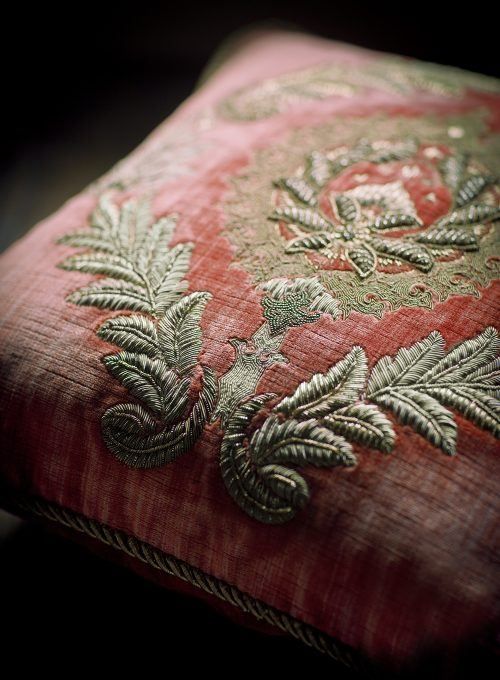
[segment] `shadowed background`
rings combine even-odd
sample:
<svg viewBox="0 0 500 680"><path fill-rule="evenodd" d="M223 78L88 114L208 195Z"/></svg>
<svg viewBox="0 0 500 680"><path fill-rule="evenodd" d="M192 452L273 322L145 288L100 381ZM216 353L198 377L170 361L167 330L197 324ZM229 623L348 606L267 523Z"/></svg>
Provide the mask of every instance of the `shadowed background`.
<svg viewBox="0 0 500 680"><path fill-rule="evenodd" d="M97 3L90 0L80 5L64 4L55 9L45 2L26 8L21 2L2 11L3 83L4 140L0 181L0 250L39 219L46 216L125 155L189 95L208 60L228 35L251 24L267 23L305 30L334 39L498 76L500 63L497 50L497 24L489 19L485 7L427 2L401 3L397 8L376 2L340 2L253 0L249 3L227 2Z"/></svg>
<svg viewBox="0 0 500 680"><path fill-rule="evenodd" d="M128 153L190 94L208 60L227 35L250 24L268 24L308 31L333 39L498 76L497 27L482 7L441 5L438 13L436 3L406 3L398 9L364 2L265 2L233 3L100 3L68 4L58 7L17 5L2 11L2 38L3 150L0 174L0 251ZM270 639L232 625L200 603L163 591L32 524L22 523L0 514L0 584L2 619L9 631L3 638L2 662L15 661L18 673L31 663L57 671L64 670L60 649L73 656L74 669L87 661L96 671L130 669L130 664L140 664L142 672L157 662L167 674L172 663L196 674L215 671L223 677L235 674L242 663L248 673L283 676L305 668L311 677L351 677L325 660L287 639ZM479 652L464 650L464 658L452 672L455 678L499 677ZM425 667L428 680L440 669L430 658Z"/></svg>

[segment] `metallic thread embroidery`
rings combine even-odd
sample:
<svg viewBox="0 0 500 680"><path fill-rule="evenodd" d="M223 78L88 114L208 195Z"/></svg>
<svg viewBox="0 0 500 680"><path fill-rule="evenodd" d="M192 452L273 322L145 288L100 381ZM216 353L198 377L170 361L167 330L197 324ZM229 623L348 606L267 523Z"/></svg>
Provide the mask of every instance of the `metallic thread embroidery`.
<svg viewBox="0 0 500 680"><path fill-rule="evenodd" d="M455 97L461 95L466 88L488 92L500 92L500 84L496 79L455 68L392 57L386 57L362 63L327 63L270 78L243 88L233 93L220 104L219 111L223 117L238 121L251 121L269 117L286 111L292 107L305 102L333 97L352 97L361 90L379 90L403 95L421 91L445 97Z"/></svg>
<svg viewBox="0 0 500 680"><path fill-rule="evenodd" d="M500 218L499 193L496 179L484 162L498 166L498 157L488 145L476 142L481 123L473 117L460 119L462 131L470 130L458 147L451 147L449 131L457 129L457 119L450 119L448 131L443 134L443 122L430 119L414 120L377 117L368 121L342 121L293 133L287 143L259 152L252 168L234 180L234 192L227 205L230 216L228 236L237 247L236 260L260 283L278 277L317 276L324 287L338 301L344 318L352 311L379 316L402 306L430 307L454 294L479 296L479 289L498 277L498 222ZM394 129L404 132L410 127L420 138L395 138ZM342 139L335 147L325 147L325 140ZM474 159L466 151L466 143L473 147ZM498 136L493 136L490 143L499 145Z"/></svg>
<svg viewBox="0 0 500 680"><path fill-rule="evenodd" d="M422 147L414 140L373 142L366 139L352 147L346 146L332 154L313 152L299 174L277 181L286 203L277 205L275 218L298 232L292 240L292 253L335 246L343 249L349 268L344 293L321 273L306 277L268 277L261 285L263 322L250 339L232 338L236 358L230 369L217 379L213 371L199 362L202 341L200 319L211 294L204 291L185 295L192 243L170 246L176 223L175 215L152 220L147 203L129 200L119 208L105 195L90 218L90 229L62 237L60 243L85 250L61 262L61 268L105 277L70 294L69 302L131 312L110 318L99 327L98 336L123 350L103 358L106 368L128 390L135 402L114 404L102 416L102 436L109 450L127 466L144 468L165 465L191 449L208 422L219 420L224 432L220 452L221 475L231 496L248 515L262 522L276 524L290 520L309 501L308 483L297 469L309 465L320 467L353 467L357 462L351 443L388 453L393 450L397 434L383 409L451 456L456 452L457 427L451 409L500 437L498 335L493 327L445 352L443 337L436 330L425 339L382 359L369 371L367 353L359 345L325 371L300 384L292 395L257 394L259 382L270 365L289 361L280 351L288 329L315 322L324 313L334 320L347 313L346 298L355 309L372 314L374 301L382 312L388 299L376 276L378 267L393 266L394 260L405 261L405 277L414 270L427 275L440 265L441 254L456 277L464 276L462 258L473 248L485 258L483 242L489 238L500 213L491 192L495 179L461 152L451 153L429 145ZM359 174L361 161L379 165L396 163L430 149L452 198L450 209L426 228L401 181L359 185L323 196L320 191L336 172ZM448 288L412 291L410 282L404 304L431 305L433 293L444 299L451 294ZM469 281L461 282L455 290L478 295ZM412 236L392 238L384 234L402 231ZM278 229L273 246L281 245L283 237ZM479 263L473 281L482 281ZM246 203L240 217L253 207ZM414 176L414 168L409 165L407 175Z"/></svg>
<svg viewBox="0 0 500 680"><path fill-rule="evenodd" d="M232 367L219 380L219 396L217 405L212 420L221 418L222 424L226 426L229 417L239 403L256 392L257 386L267 367L277 363L287 363L288 359L279 352L288 328L316 321L322 312L334 319L339 316L338 302L314 278L306 279L299 279L292 282L278 280L268 282L263 288L266 294L262 300L263 314L266 320L253 335L250 341L234 338L229 341L236 350L236 358Z"/></svg>
<svg viewBox="0 0 500 680"><path fill-rule="evenodd" d="M497 356L500 348L497 331L489 326L480 335L461 343L446 354L441 334L435 331L422 341L399 351L394 358L384 355L368 375L366 352L360 347L354 347L349 354L332 366L326 373L313 375L309 381L301 383L292 395L282 398L248 440L248 431L254 418L275 395L265 394L254 396L238 407L229 420L221 448L220 462L223 479L230 494L245 512L264 523L277 524L290 520L310 500L307 482L294 467L308 465L323 467L357 465L350 441L388 453L394 448L395 432L390 421L379 408L390 410L401 423L408 425L434 445L450 455L455 455L457 427L449 406L479 426L500 437L500 360Z"/></svg>
<svg viewBox="0 0 500 680"><path fill-rule="evenodd" d="M140 311L149 314L151 318L142 315L118 316L106 321L97 332L101 338L122 348L122 352L104 357L103 361L109 372L122 383L139 403L120 403L106 410L102 417L102 430L105 443L118 459L132 467L148 468L168 463L189 450L200 435L214 405L216 392L215 376L210 368L202 368L202 385L194 404L190 408L190 391L197 367L201 343L200 318L210 295L199 291L183 297L186 286L184 277L188 269L192 244L182 243L169 248L177 219L171 215L152 223L147 204L128 201L119 209L105 196L91 217L91 229L87 232L71 234L60 239L60 243L87 249L85 253L67 258L60 266L65 269L103 275L108 277L71 294L68 300L77 304L94 306L112 310Z"/></svg>
<svg viewBox="0 0 500 680"><path fill-rule="evenodd" d="M470 202L480 198L487 188L495 183L495 178L484 174L470 174L468 161L463 161L461 176L450 183L455 209L426 228L416 213L416 209L402 183L398 181L386 184L364 184L344 192L328 191L326 197L321 194L322 185L311 186L303 179L292 178L279 181L277 185L285 189L286 207L276 209L270 218L291 226L294 232L285 249L286 253L324 251L328 257L346 261L359 277L366 278L380 267L381 261L394 267L398 262L426 273L432 269L436 260L453 256L455 260L462 250L479 250L481 233L485 233L486 225L500 218L500 206ZM325 156L326 162L330 161L331 171L323 179L328 181L359 162L378 164L404 160L416 155L420 148L412 139L402 143L379 142L374 144L362 140L354 150L332 160ZM458 160L450 154L441 163L445 176L449 175L447 168L456 166ZM321 208L321 198L329 200L325 207ZM301 207L306 201L317 208ZM304 176L314 182L307 169ZM296 182L300 182L302 191L298 191ZM493 196L486 196L485 200L492 200Z"/></svg>
<svg viewBox="0 0 500 680"><path fill-rule="evenodd" d="M438 332L431 333L426 339L407 348L401 349L394 358L385 356L376 364L369 378L366 393L367 398L381 406L392 410L402 423L410 425L433 444L452 456L456 451L456 425L450 412L445 406L451 407L479 426L490 431L496 436L500 436L499 389L499 377L500 361L497 357L500 347L497 331L490 326L476 337L462 342L446 354L444 350L444 340Z"/></svg>

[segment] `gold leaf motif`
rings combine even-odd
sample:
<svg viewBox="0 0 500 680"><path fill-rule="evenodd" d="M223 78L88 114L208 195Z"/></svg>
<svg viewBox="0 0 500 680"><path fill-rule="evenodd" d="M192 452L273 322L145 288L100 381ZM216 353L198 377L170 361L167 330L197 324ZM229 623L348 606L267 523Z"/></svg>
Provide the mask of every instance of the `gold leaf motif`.
<svg viewBox="0 0 500 680"><path fill-rule="evenodd" d="M119 346L130 352L135 352L144 354L153 359L159 355L159 348L156 327L152 321L147 317L142 315L131 315L129 316L120 316L110 319L101 325L97 333L102 339Z"/></svg>
<svg viewBox="0 0 500 680"><path fill-rule="evenodd" d="M329 246L335 239L327 233L323 233L319 232L314 234L296 238L289 241L285 249L285 253L292 253L301 252L309 250L320 250Z"/></svg>
<svg viewBox="0 0 500 680"><path fill-rule="evenodd" d="M302 226L308 231L326 231L333 228L332 224L318 213L308 209L299 208L294 206L289 208L281 208L276 210L270 217L270 219L277 220L282 220L291 224L296 224Z"/></svg>
<svg viewBox="0 0 500 680"><path fill-rule="evenodd" d="M479 244L476 236L474 232L458 228L454 228L436 227L416 236L416 241L425 245L432 246L458 248L462 250L479 250Z"/></svg>
<svg viewBox="0 0 500 680"><path fill-rule="evenodd" d="M169 366L175 367L181 375L187 373L196 365L201 348L202 340L200 324L202 314L207 303L211 298L211 294L204 292L196 292L185 297L170 307L159 321L157 331L159 348L163 357Z"/></svg>
<svg viewBox="0 0 500 680"><path fill-rule="evenodd" d="M377 263L377 256L373 249L368 244L360 244L356 246L346 248L346 258L361 278L365 278L375 271Z"/></svg>
<svg viewBox="0 0 500 680"><path fill-rule="evenodd" d="M473 204L464 208L454 211L437 222L440 227L457 226L474 225L482 223L485 224L500 219L500 207L487 204Z"/></svg>
<svg viewBox="0 0 500 680"><path fill-rule="evenodd" d="M430 271L433 267L434 261L430 252L425 248L409 241L385 240L378 238L371 238L369 242L370 246L379 254L402 261L402 262L407 263L424 272Z"/></svg>
<svg viewBox="0 0 500 680"><path fill-rule="evenodd" d="M461 208L468 204L476 198L489 186L496 182L496 178L490 175L473 175L468 178L458 190L455 205L456 203L457 208Z"/></svg>
<svg viewBox="0 0 500 680"><path fill-rule="evenodd" d="M342 435L349 440L373 448L379 449L386 453L391 452L394 445L395 435L391 422L375 405L362 403L358 403L337 409L323 420L324 425L335 433Z"/></svg>
<svg viewBox="0 0 500 680"><path fill-rule="evenodd" d="M357 398L365 383L367 370L367 359L364 350L360 347L354 347L346 357L335 365L325 374L315 374L310 381L301 383L292 396L283 399L274 409L295 418L320 418L327 415L337 408L353 403Z"/></svg>
<svg viewBox="0 0 500 680"><path fill-rule="evenodd" d="M500 347L497 330L489 326L480 334L459 344L448 353L444 352L444 340L438 332L433 332L425 339L407 348L401 348L394 358L387 356L378 361L369 378L366 394L368 399L393 411L403 423L409 424L432 443L452 456L456 450L456 426L451 413L443 406L451 406L480 426L493 432L498 437L500 433L500 403L497 398L500 385L498 352Z"/></svg>
<svg viewBox="0 0 500 680"><path fill-rule="evenodd" d="M116 404L102 415L102 431L105 444L119 460L133 467L152 467L168 463L189 450L200 435L215 405L216 391L215 377L209 369L205 369L203 386L196 402L187 414L192 375L201 347L200 318L205 305L210 297L209 293L197 293L180 298L187 285L183 278L188 270L192 245L183 243L169 248L176 224L176 216L169 216L153 221L146 203L128 200L119 208L104 195L90 218L90 231L64 236L59 243L86 248L89 252L68 258L62 264L62 268L111 277L78 290L70 295L68 301L110 309L122 309L147 313L151 317L139 315L120 316L107 320L97 331L101 338L122 347L125 351L104 357L103 361L108 370L140 403Z"/></svg>

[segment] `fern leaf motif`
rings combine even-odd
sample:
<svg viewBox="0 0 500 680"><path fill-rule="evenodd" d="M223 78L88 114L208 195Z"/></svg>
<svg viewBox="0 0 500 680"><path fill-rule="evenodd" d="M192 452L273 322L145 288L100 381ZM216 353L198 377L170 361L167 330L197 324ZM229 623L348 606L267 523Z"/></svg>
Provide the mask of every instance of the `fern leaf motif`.
<svg viewBox="0 0 500 680"><path fill-rule="evenodd" d="M174 215L152 220L146 202L126 201L120 208L104 195L91 217L89 232L76 232L60 239L60 244L84 249L79 254L65 258L61 268L102 277L69 295L68 301L110 310L128 310L103 322L96 334L121 350L102 359L109 373L129 392L134 402L114 404L103 413L101 423L104 443L119 461L133 468L151 468L167 464L192 449L207 423L219 418L224 432L220 453L221 474L229 494L248 515L264 523L279 524L290 520L308 503L310 492L300 469L308 465L319 467L353 467L358 463L352 445L391 452L395 444L395 429L383 409L451 456L457 452L457 428L453 410L500 438L500 339L492 327L446 351L443 335L436 331L392 356L381 357L369 373L366 351L357 345L328 369L299 384L293 393L277 401L275 394L254 394L267 366L288 360L279 352L288 328L315 322L323 312L335 319L340 315L339 303L316 278L274 279L263 285L262 311L265 320L249 340L231 339L237 357L231 369L218 381L213 371L200 365L202 315L212 295L204 291L185 295L192 243L172 244L177 219ZM381 239L372 235L374 231L421 226L411 213L383 213L362 224L367 233L365 242L350 235L360 217L362 200L337 194L332 210L346 231L344 237L313 208L311 198L327 164L330 175L335 170L333 161L319 157L308 166L309 181L281 180L281 186L304 206L281 209L275 218L304 227L303 241L346 239L345 255L360 277L370 274L377 265L377 254L398 259L425 271L433 265L432 253L414 240ZM444 222L434 225L434 231L462 233L476 238L473 226L498 219L498 210L487 204L471 204L492 179L481 175L467 176L467 160L443 161L454 187L455 206ZM365 143L334 162L352 164L365 157L376 163L405 156L411 144L377 148ZM428 239L433 230L423 232L429 245L440 245Z"/></svg>
<svg viewBox="0 0 500 680"><path fill-rule="evenodd" d="M118 404L108 409L102 416L102 431L105 444L119 460L133 467L152 467L170 462L190 449L201 433L214 408L217 390L215 376L208 368L204 370L203 386L195 403L189 408L191 386L201 347L200 321L203 310L210 297L209 293L194 293L189 296L181 297L188 285L184 278L189 266L192 243L182 243L170 248L176 224L175 215L152 220L147 203L129 200L119 208L104 195L91 217L89 233L80 232L63 237L59 243L86 249L83 253L67 258L60 266L65 269L108 277L76 291L67 298L73 303L113 310L125 310L144 314L121 315L107 320L98 330L99 337L122 348L121 352L103 357L103 362L112 376L119 380L137 402Z"/></svg>
<svg viewBox="0 0 500 680"><path fill-rule="evenodd" d="M378 405L393 411L402 423L409 425L434 445L440 447L446 454L453 455L456 451L456 426L452 414L435 399L427 394L407 387L402 387L393 392L388 392L378 396L377 401Z"/></svg>
<svg viewBox="0 0 500 680"><path fill-rule="evenodd" d="M112 253L115 251L115 247L112 241L99 235L85 232L77 232L63 236L59 239L58 243L62 245L72 246L71 247Z"/></svg>
<svg viewBox="0 0 500 680"><path fill-rule="evenodd" d="M92 286L83 288L71 294L69 301L82 305L95 306L105 309L125 309L147 312L157 317L161 316L169 306L179 299L187 285L184 279L189 267L192 244L185 243L169 248L176 224L176 216L167 216L153 222L147 203L129 200L120 209L110 201L109 196L103 196L91 217L89 231L66 235L59 240L60 244L84 248L86 252L66 258L59 266L64 269L108 277L105 284L102 280Z"/></svg>
<svg viewBox="0 0 500 680"><path fill-rule="evenodd" d="M166 311L180 296L187 288L187 282L183 279L189 267L192 248L192 244L180 244L171 250L165 258L163 268L160 272L154 269L152 275L152 280L154 301L154 305L157 316L163 315ZM158 273L158 278L154 275Z"/></svg>
<svg viewBox="0 0 500 680"><path fill-rule="evenodd" d="M95 283L84 287L72 293L67 297L67 301L74 304L97 307L101 309L138 311L153 314L153 309L151 301L144 290L140 287L130 284L110 279L102 279Z"/></svg>
<svg viewBox="0 0 500 680"><path fill-rule="evenodd" d="M271 463L286 463L300 466L308 464L320 467L330 467L336 465L354 465L356 460L351 447L343 438L335 435L329 430L317 424L316 420L298 421L291 419L281 423L277 417L273 415L268 418L260 429L254 433L250 443L253 461L260 465Z"/></svg>
<svg viewBox="0 0 500 680"><path fill-rule="evenodd" d="M143 271L147 272L152 279L156 271L159 267L165 264L166 256L169 252L169 245L173 235L177 221L175 215L162 218L154 223L149 231L144 234L140 242L135 250L135 260L138 267Z"/></svg>
<svg viewBox="0 0 500 680"><path fill-rule="evenodd" d="M461 386L457 387L449 386L445 387L435 386L430 386L427 390L428 394L432 395L441 403L452 408L457 411L480 427L489 430L496 438L500 437L500 402L498 397L491 396L483 391L474 388L474 386L468 387Z"/></svg>
<svg viewBox="0 0 500 680"><path fill-rule="evenodd" d="M111 319L102 324L97 333L102 339L118 346L130 352L142 353L153 359L159 355L159 347L156 327L150 318L142 315L131 315L129 316L118 316Z"/></svg>
<svg viewBox="0 0 500 680"><path fill-rule="evenodd" d="M456 454L456 427L452 413L445 407L451 407L481 427L490 431L496 436L500 436L500 404L498 400L500 384L499 373L500 363L497 357L500 346L497 330L489 326L480 334L459 344L449 352L445 352L444 340L439 332L433 332L426 338L410 347L399 350L394 358L386 356L379 360L372 371L367 386L366 397L380 406L390 409L404 423L410 425L432 443L451 455Z"/></svg>
<svg viewBox="0 0 500 680"><path fill-rule="evenodd" d="M492 327L488 327L480 334L459 344L444 356L421 377L421 381L425 383L432 382L452 382L456 384L486 366L490 366L492 362L496 360L500 347L500 343L496 329Z"/></svg>
<svg viewBox="0 0 500 680"><path fill-rule="evenodd" d="M309 499L309 490L305 479L291 465L303 465L310 464L322 467L355 465L356 460L348 443L314 421L299 422L292 419L281 424L276 416L271 415L260 429L255 432L249 444L245 446L246 433L253 417L273 395L263 394L244 402L234 413L229 421L221 447L220 465L224 482L230 494L240 507L252 517L264 523L281 524L290 520L305 506Z"/></svg>
<svg viewBox="0 0 500 680"><path fill-rule="evenodd" d="M346 357L333 366L324 374L316 374L307 382L301 383L292 395L283 399L275 408L275 410L293 418L320 418L327 415L336 408L354 403L364 386L367 372L367 357L362 347L354 347Z"/></svg>
<svg viewBox="0 0 500 680"><path fill-rule="evenodd" d="M211 296L208 292L196 292L183 298L178 302L170 307L158 323L158 341L161 353L168 365L176 368L182 376L189 371L196 365L202 342L200 324L201 317L204 309Z"/></svg>
<svg viewBox="0 0 500 680"><path fill-rule="evenodd" d="M185 407L189 386L189 381L179 381L177 374L169 368L165 361L158 359L150 359L147 355L127 352L123 352L116 355L111 355L104 358L104 363L111 374L116 378L121 381L131 394L153 411L157 416L162 417L170 416L169 410L177 409L179 404Z"/></svg>
<svg viewBox="0 0 500 680"><path fill-rule="evenodd" d="M226 486L234 499L249 515L263 522L276 524L288 521L309 501L308 484L295 468L310 465L321 467L354 466L357 461L349 442L390 453L395 445L395 433L392 423L380 408L390 410L400 422L409 426L449 456L456 453L457 425L450 407L478 425L500 437L500 360L497 356L500 346L496 329L488 328L476 337L465 341L446 352L443 337L436 330L421 341L398 351L394 357L383 356L373 368L367 382L367 358L363 348L357 347L323 374L315 374L309 381L301 383L292 395L282 399L248 440L247 433L253 419L274 395L260 395L240 404L229 420L221 449L221 469Z"/></svg>
<svg viewBox="0 0 500 680"><path fill-rule="evenodd" d="M394 432L390 422L377 406L360 403L359 398L365 383L367 370L366 354L356 346L352 351L324 374L317 374L299 386L294 394L281 400L248 441L246 433L254 417L274 395L270 394L253 397L242 403L229 419L221 448L221 468L224 481L229 492L242 509L251 516L263 522L277 524L290 520L309 500L308 484L295 468L310 465L318 467L353 467L358 463L349 440L385 451L391 451L394 441Z"/></svg>
<svg viewBox="0 0 500 680"><path fill-rule="evenodd" d="M324 419L325 426L333 432L343 436L348 440L389 453L394 448L395 434L391 422L377 407L371 404L359 403L337 409Z"/></svg>
<svg viewBox="0 0 500 680"><path fill-rule="evenodd" d="M122 463L134 468L148 468L159 467L171 462L189 451L200 436L214 406L217 389L215 375L210 369L205 369L203 387L198 396L197 400L187 418L172 426L159 423L145 408L138 404L125 403L110 407L103 415L101 423L104 440L108 448Z"/></svg>
<svg viewBox="0 0 500 680"><path fill-rule="evenodd" d="M90 255L79 255L71 257L60 264L60 268L72 271L78 271L91 274L104 275L113 279L117 279L132 283L137 286L143 286L143 280L138 272L135 271L133 264L124 257L107 253L97 253Z"/></svg>

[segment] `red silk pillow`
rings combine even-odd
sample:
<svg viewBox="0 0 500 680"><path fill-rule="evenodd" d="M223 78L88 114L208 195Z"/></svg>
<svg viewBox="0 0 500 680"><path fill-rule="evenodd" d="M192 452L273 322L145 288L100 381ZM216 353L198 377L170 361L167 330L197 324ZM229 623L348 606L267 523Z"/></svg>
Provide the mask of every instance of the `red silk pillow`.
<svg viewBox="0 0 500 680"><path fill-rule="evenodd" d="M499 435L497 301L500 144L500 88L496 81L453 69L412 62L293 34L265 34L246 44L129 158L30 232L1 257L2 494L4 506L48 518L105 543L166 574L254 616L353 666L360 655L400 668L430 650L446 655L465 643L490 635L498 616L498 479L500 464L495 437Z"/></svg>

